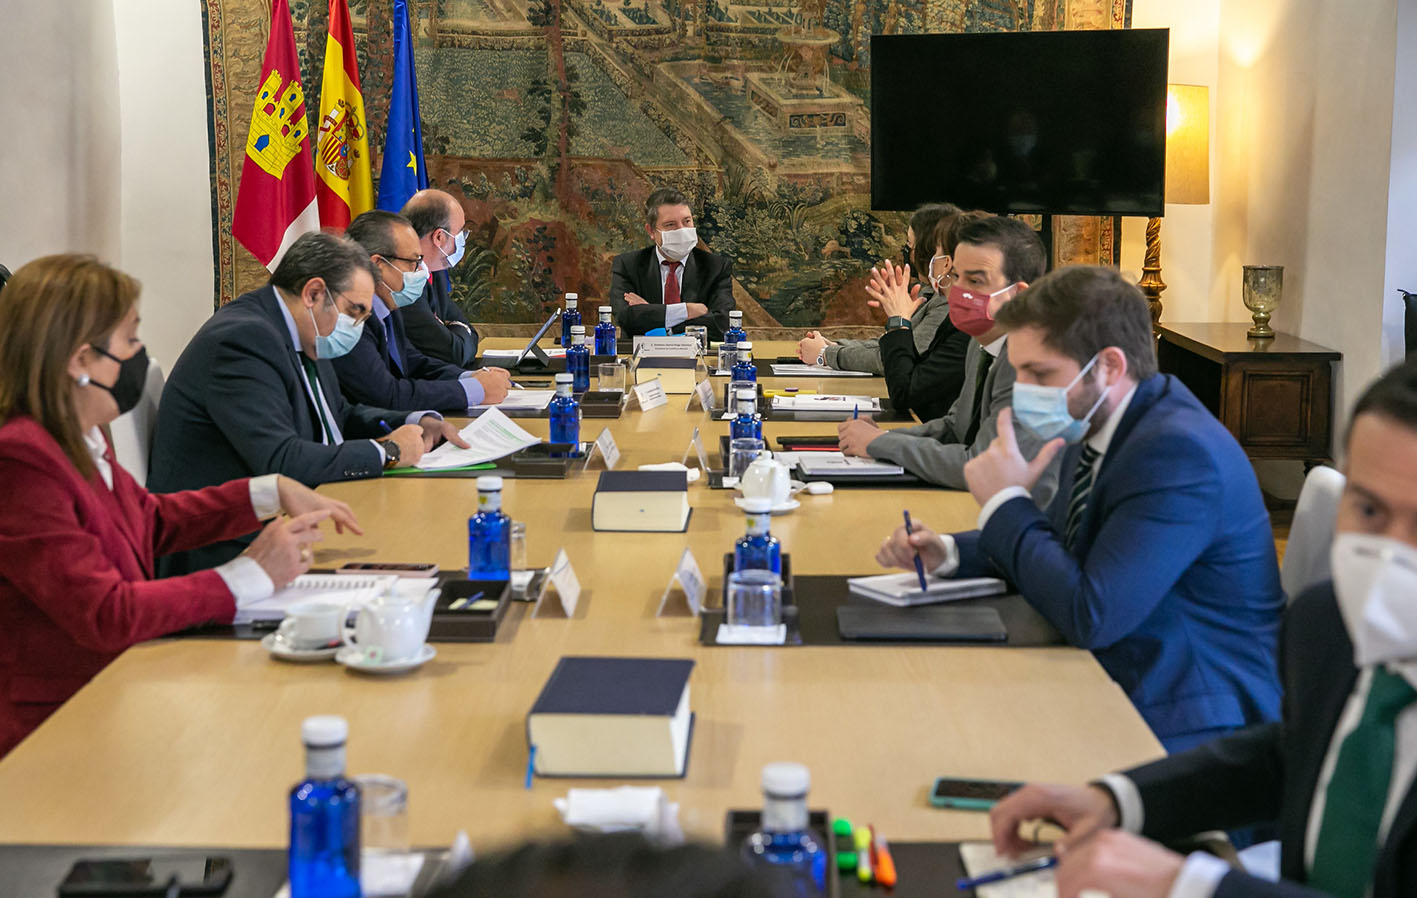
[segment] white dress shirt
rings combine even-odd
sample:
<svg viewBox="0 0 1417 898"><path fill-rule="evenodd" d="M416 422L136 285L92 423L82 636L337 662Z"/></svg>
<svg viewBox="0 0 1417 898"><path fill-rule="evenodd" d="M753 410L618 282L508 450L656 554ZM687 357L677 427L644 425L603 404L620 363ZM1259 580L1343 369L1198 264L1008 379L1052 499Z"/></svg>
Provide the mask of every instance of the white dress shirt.
<svg viewBox="0 0 1417 898"><path fill-rule="evenodd" d="M259 563L247 556L242 555L214 569L231 591L238 608L274 594L274 584ZM276 474L250 478L249 491L253 510L260 521L272 518L281 512ZM99 428L94 426L84 437L87 448L104 484L111 491L113 487L113 471L106 455L107 444Z"/></svg>
<svg viewBox="0 0 1417 898"><path fill-rule="evenodd" d="M1318 778L1308 817L1304 846L1304 864L1306 871L1311 871L1326 801L1326 794L1343 740L1355 729L1361 719L1371 686L1373 670L1368 666L1362 670L1336 726ZM1417 773L1417 703L1401 711L1395 722L1395 758L1387 797L1380 824L1379 841L1385 840L1393 820ZM1212 898L1222 879L1231 869L1228 864L1208 854L1196 853L1188 856L1168 898ZM1144 822L1144 810L1138 789L1126 775L1113 773L1103 777L1102 781L1116 797L1120 813L1119 827L1129 832L1140 833ZM1417 688L1417 662L1387 664L1389 671L1400 674Z"/></svg>
<svg viewBox="0 0 1417 898"><path fill-rule="evenodd" d="M1099 454L1094 463L1094 471L1098 470L1120 423L1133 398L1136 388L1134 384L1096 432L1084 441ZM977 529L982 530L995 512L1005 503L1015 498L1031 496L1029 490L1018 485L1003 488L987 500L981 508L977 521ZM948 577L959 568L959 552L953 536L945 534L939 537L945 552L945 561L932 572L935 576ZM1001 348L1003 338L985 349L996 355Z"/></svg>
<svg viewBox="0 0 1417 898"><path fill-rule="evenodd" d="M684 324L688 316L682 296L682 287L684 274L692 256L686 256L673 272L680 290L681 303L676 304L665 304L665 327L667 331ZM665 256L660 248L656 245L655 253L657 258L661 285L661 301L665 296L665 287L671 269L663 263L676 261Z"/></svg>

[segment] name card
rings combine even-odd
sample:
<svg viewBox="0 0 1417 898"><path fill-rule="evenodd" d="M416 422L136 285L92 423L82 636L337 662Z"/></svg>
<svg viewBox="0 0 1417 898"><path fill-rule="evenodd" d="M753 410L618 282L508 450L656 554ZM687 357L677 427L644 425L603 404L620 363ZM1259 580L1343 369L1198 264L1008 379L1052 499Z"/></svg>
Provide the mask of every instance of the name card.
<svg viewBox="0 0 1417 898"><path fill-rule="evenodd" d="M634 336L633 341L633 354L637 356L646 355L681 358L696 358L700 353L700 343L695 336Z"/></svg>
<svg viewBox="0 0 1417 898"><path fill-rule="evenodd" d="M620 452L609 428L605 426L592 444L587 454L583 470L589 470L590 464L598 452L603 459L607 470L614 470L620 458Z"/></svg>
<svg viewBox="0 0 1417 898"><path fill-rule="evenodd" d="M687 466L691 452L697 454L698 461L701 469L706 473L710 470L699 427L695 426L690 443L681 460L681 464Z"/></svg>
<svg viewBox="0 0 1417 898"><path fill-rule="evenodd" d="M712 407L713 395L713 384L707 377L696 385L695 391L690 396L684 411L691 410L696 399L703 410L710 411Z"/></svg>
<svg viewBox="0 0 1417 898"><path fill-rule="evenodd" d="M644 383L638 384L634 387L634 395L639 404L641 409L647 411L667 404L667 397L658 377Z"/></svg>
<svg viewBox="0 0 1417 898"><path fill-rule="evenodd" d="M561 609L567 619L573 617L581 591L581 587L565 549L561 548L555 558L533 609L533 616L540 616L548 586L555 588Z"/></svg>
<svg viewBox="0 0 1417 898"><path fill-rule="evenodd" d="M685 547L677 567L662 597L657 614L662 616L669 606L669 602L677 587L683 595L690 614L697 617L701 612L707 588L705 579L690 549Z"/></svg>

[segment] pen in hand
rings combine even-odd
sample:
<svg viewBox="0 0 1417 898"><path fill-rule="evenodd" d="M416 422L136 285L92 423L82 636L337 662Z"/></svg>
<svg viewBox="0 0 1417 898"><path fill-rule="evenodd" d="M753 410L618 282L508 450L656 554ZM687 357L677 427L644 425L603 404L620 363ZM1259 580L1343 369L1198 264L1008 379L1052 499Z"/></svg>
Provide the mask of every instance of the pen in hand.
<svg viewBox="0 0 1417 898"><path fill-rule="evenodd" d="M973 889L981 885L1012 879L1016 877L1053 868L1057 865L1058 859L1054 854L1011 867L974 877L959 878L956 882L957 890L964 891Z"/></svg>
<svg viewBox="0 0 1417 898"><path fill-rule="evenodd" d="M918 550L913 555L915 569L917 573L922 592L928 591L927 583L923 566ZM908 510L903 511L905 530L908 538L912 533L913 529L911 519Z"/></svg>
<svg viewBox="0 0 1417 898"><path fill-rule="evenodd" d="M385 420L381 418L378 422L380 426L383 430L385 434L392 434L392 430Z"/></svg>

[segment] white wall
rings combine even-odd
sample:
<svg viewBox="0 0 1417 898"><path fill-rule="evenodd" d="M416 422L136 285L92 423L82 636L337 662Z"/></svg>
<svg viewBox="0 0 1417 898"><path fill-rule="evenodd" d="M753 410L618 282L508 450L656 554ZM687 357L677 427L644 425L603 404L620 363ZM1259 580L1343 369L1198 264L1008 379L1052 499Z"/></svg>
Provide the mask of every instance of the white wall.
<svg viewBox="0 0 1417 898"><path fill-rule="evenodd" d="M122 131L121 164L121 267L143 283L141 332L151 353L169 371L178 355L213 310L213 260L208 132L201 7L190 0L113 0Z"/></svg>
<svg viewBox="0 0 1417 898"><path fill-rule="evenodd" d="M11 126L0 153L0 261L13 269L38 256L67 251L90 252L136 276L143 284L141 332L152 354L169 368L194 331L211 314L213 277L203 43L199 6L187 0L54 1L6 5L0 33L0 116Z"/></svg>
<svg viewBox="0 0 1417 898"><path fill-rule="evenodd" d="M1396 63L1390 162L1385 281L1383 292L1383 364L1390 365L1402 359L1404 353L1403 308L1397 289L1417 291L1417 228L1417 56L1409 51L1398 53ZM1400 0L1397 12L1396 46L1400 48L1417 48L1417 0Z"/></svg>

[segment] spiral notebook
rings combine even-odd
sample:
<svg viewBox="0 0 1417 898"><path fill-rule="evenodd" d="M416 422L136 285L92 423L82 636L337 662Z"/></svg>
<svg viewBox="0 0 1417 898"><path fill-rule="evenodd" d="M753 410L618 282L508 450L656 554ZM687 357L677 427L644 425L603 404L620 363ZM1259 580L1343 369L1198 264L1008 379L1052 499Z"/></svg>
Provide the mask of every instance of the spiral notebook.
<svg viewBox="0 0 1417 898"><path fill-rule="evenodd" d="M341 574L306 574L298 577L285 587L276 591L272 596L238 608L233 623L238 624L249 624L255 621L282 619L291 606L310 601L323 601L352 606L361 604L389 591L396 586L412 590L424 583L428 589L436 585L436 578L403 578L405 583L399 584L400 577L392 575Z"/></svg>

